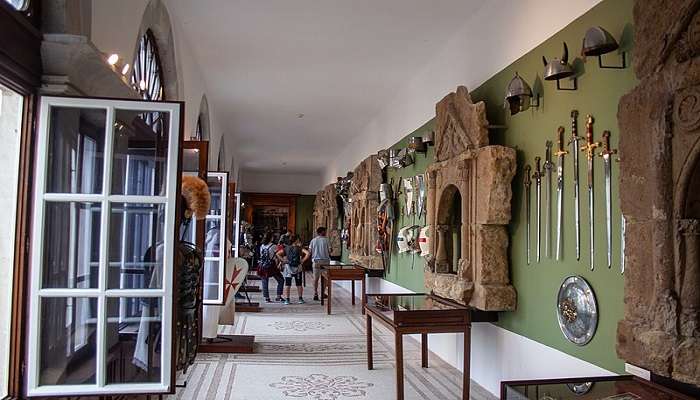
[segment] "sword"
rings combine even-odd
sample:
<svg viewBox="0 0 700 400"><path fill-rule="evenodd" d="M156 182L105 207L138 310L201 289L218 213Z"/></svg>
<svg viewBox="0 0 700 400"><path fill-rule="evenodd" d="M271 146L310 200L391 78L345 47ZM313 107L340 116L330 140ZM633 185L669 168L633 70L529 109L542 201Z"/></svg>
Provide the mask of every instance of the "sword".
<svg viewBox="0 0 700 400"><path fill-rule="evenodd" d="M537 262L539 263L541 259L541 179L543 175L540 162L541 158L539 156L535 158L535 171L532 178L535 178L536 190L536 224L537 234L536 239L537 247L536 254Z"/></svg>
<svg viewBox="0 0 700 400"><path fill-rule="evenodd" d="M565 155L570 153L564 149L564 127L561 125L558 129L558 137L557 141L558 145L558 150L553 154L558 157L557 166L557 227L556 236L557 234L556 243L556 261L561 259L562 219L564 180L564 161Z"/></svg>
<svg viewBox="0 0 700 400"><path fill-rule="evenodd" d="M604 164L605 186L606 208L607 248L607 256L608 268L611 268L612 262L612 200L611 193L612 189L611 174L612 155L617 154L618 150L616 149L611 149L610 144L610 131L603 131L603 149L599 154L603 159Z"/></svg>
<svg viewBox="0 0 700 400"><path fill-rule="evenodd" d="M530 223L531 219L531 179L530 175L531 169L530 165L526 165L524 168L524 180L526 209L526 233L527 255L527 265L531 265L531 227Z"/></svg>
<svg viewBox="0 0 700 400"><path fill-rule="evenodd" d="M621 274L624 274L625 270L625 241L626 223L626 219L623 214L621 217L621 244L620 253L621 257L620 264L620 270Z"/></svg>
<svg viewBox="0 0 700 400"><path fill-rule="evenodd" d="M582 146L581 151L586 153L586 156L588 164L587 185L588 191L589 225L590 259L589 261L590 269L594 270L594 188L594 152L596 148L600 146L600 142L594 142L593 137L593 117L588 114L586 125L586 144Z"/></svg>
<svg viewBox="0 0 700 400"><path fill-rule="evenodd" d="M569 143L572 147L571 153L573 157L573 173L574 195L575 230L576 234L576 259L580 261L580 207L579 184L579 141L583 139L577 135L577 126L578 110L571 110L571 137Z"/></svg>
<svg viewBox="0 0 700 400"><path fill-rule="evenodd" d="M551 258L551 225L552 181L552 172L553 164L551 160L551 151L553 143L549 139L546 143L545 161L543 167L546 174L546 195L547 193L545 216L545 251L546 257Z"/></svg>

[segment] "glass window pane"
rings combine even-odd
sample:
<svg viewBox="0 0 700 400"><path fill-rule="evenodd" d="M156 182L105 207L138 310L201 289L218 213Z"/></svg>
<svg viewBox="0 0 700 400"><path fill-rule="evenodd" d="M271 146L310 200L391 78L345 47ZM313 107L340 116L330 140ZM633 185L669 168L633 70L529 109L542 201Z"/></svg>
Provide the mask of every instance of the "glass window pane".
<svg viewBox="0 0 700 400"><path fill-rule="evenodd" d="M6 0L12 7L19 11L26 11L28 8L29 4L29 0Z"/></svg>
<svg viewBox="0 0 700 400"><path fill-rule="evenodd" d="M221 215L222 205L222 196L223 176L208 176L207 181L211 197L210 211L209 215Z"/></svg>
<svg viewBox="0 0 700 400"><path fill-rule="evenodd" d="M199 153L199 149L183 149L182 152L183 159L182 166L182 172L190 172L199 173L199 160L200 162Z"/></svg>
<svg viewBox="0 0 700 400"><path fill-rule="evenodd" d="M205 257L219 257L221 244L221 223L219 217L209 217L206 221L205 249Z"/></svg>
<svg viewBox="0 0 700 400"><path fill-rule="evenodd" d="M128 383L142 383L161 382L161 355L162 349L161 330L162 304L160 298L107 298L107 347L106 368L107 384Z"/></svg>
<svg viewBox="0 0 700 400"><path fill-rule="evenodd" d="M45 202L42 283L42 288L98 288L100 230L101 222L101 207L100 203L78 202Z"/></svg>
<svg viewBox="0 0 700 400"><path fill-rule="evenodd" d="M101 193L103 178L103 159L106 118L106 109L88 109L65 107L51 107L48 143L47 187L45 192L52 193Z"/></svg>
<svg viewBox="0 0 700 400"><path fill-rule="evenodd" d="M114 137L111 194L165 196L166 186L169 112L144 112L125 110L115 110L116 119Z"/></svg>
<svg viewBox="0 0 700 400"><path fill-rule="evenodd" d="M110 212L109 268L108 289L162 289L162 275L164 250L165 204L160 204L113 203Z"/></svg>
<svg viewBox="0 0 700 400"><path fill-rule="evenodd" d="M39 353L40 360L39 385L60 385L95 384L96 362L96 350L97 298L41 298L41 317Z"/></svg>
<svg viewBox="0 0 700 400"><path fill-rule="evenodd" d="M219 290L220 268L220 264L218 258L213 260L205 260L204 267L204 275L203 296L204 300L215 301L219 299Z"/></svg>

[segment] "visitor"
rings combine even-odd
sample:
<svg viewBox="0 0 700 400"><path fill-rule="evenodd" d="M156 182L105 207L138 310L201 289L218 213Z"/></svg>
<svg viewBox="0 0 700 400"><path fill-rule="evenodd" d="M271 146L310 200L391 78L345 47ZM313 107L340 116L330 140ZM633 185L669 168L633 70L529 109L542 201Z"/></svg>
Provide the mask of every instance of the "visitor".
<svg viewBox="0 0 700 400"><path fill-rule="evenodd" d="M291 238L293 234L292 230L288 228L287 228L285 233L283 233L280 237L278 244L284 245L287 246L292 244Z"/></svg>
<svg viewBox="0 0 700 400"><path fill-rule="evenodd" d="M292 281L294 279L298 294L298 304L304 304L303 294L302 279L303 269L302 264L307 261L310 255L308 251L301 246L301 242L297 235L292 233L290 236L290 245L286 245L283 249L277 252L277 256L284 266L282 273L285 279L284 296L284 304L290 304L290 296Z"/></svg>
<svg viewBox="0 0 700 400"><path fill-rule="evenodd" d="M309 245L309 249L311 253L314 284L314 300L319 301L318 290L318 286L320 278L322 266L330 264L330 245L327 236L327 227L320 227L316 229L317 236L312 239ZM322 296L326 296L323 292Z"/></svg>
<svg viewBox="0 0 700 400"><path fill-rule="evenodd" d="M271 233L266 233L262 239L262 243L259 248L258 268L258 275L261 279L262 285L263 296L266 302L272 302L269 295L269 278L274 278L277 282L277 296L274 301L282 301L282 296L284 281L279 270L276 256L277 246L271 242Z"/></svg>

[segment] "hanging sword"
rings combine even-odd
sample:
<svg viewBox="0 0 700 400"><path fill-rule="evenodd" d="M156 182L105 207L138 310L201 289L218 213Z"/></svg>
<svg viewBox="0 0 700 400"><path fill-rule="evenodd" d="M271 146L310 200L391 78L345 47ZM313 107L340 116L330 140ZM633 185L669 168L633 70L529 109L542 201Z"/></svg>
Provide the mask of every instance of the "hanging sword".
<svg viewBox="0 0 700 400"><path fill-rule="evenodd" d="M580 261L580 207L579 184L579 142L582 138L577 135L577 126L578 110L571 110L571 137L569 143L572 147L571 153L573 157L573 173L574 195L575 230L576 234L576 259Z"/></svg>
<svg viewBox="0 0 700 400"><path fill-rule="evenodd" d="M611 149L610 144L610 131L603 131L603 149L599 154L603 159L604 165L605 187L606 206L607 250L607 256L608 268L611 268L612 262L612 200L611 193L612 189L611 178L611 173L612 155L617 154L618 150L616 149Z"/></svg>
<svg viewBox="0 0 700 400"><path fill-rule="evenodd" d="M569 152L564 149L564 127L560 126L558 129L558 137L557 141L558 145L558 150L553 154L558 157L557 166L557 225L556 236L557 234L556 243L556 261L561 259L562 217L564 180L564 158Z"/></svg>
<svg viewBox="0 0 700 400"><path fill-rule="evenodd" d="M586 153L588 165L587 183L588 193L589 223L589 230L590 258L589 262L591 271L594 269L594 188L594 152L596 148L600 146L600 142L594 142L593 137L593 117L588 114L586 125L586 144L582 146L581 151Z"/></svg>
<svg viewBox="0 0 700 400"><path fill-rule="evenodd" d="M553 145L552 141L547 140L546 144L545 161L543 165L544 171L546 175L546 193L547 197L546 201L545 218L545 253L547 258L551 258L551 214L552 192L552 169L553 167L551 151Z"/></svg>
<svg viewBox="0 0 700 400"><path fill-rule="evenodd" d="M535 179L536 189L536 224L537 233L536 240L536 247L537 245L536 254L537 262L539 263L541 259L541 179L543 175L540 163L541 159L539 156L535 158L535 171L533 174L533 178Z"/></svg>
<svg viewBox="0 0 700 400"><path fill-rule="evenodd" d="M531 168L529 164L524 167L524 180L526 209L526 229L527 259L527 265L531 265L531 227L530 223L531 219L531 176L530 178Z"/></svg>

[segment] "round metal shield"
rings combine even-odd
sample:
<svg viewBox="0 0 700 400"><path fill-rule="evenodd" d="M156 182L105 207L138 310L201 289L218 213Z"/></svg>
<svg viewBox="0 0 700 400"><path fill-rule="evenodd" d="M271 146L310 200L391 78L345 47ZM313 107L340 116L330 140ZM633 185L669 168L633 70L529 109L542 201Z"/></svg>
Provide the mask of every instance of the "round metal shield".
<svg viewBox="0 0 700 400"><path fill-rule="evenodd" d="M593 385L593 382L585 382L583 383L568 383L566 384L569 390L575 394L578 395L582 395L588 393L591 389Z"/></svg>
<svg viewBox="0 0 700 400"><path fill-rule="evenodd" d="M582 346L590 342L596 331L598 320L597 303L593 290L585 279L579 276L570 276L564 280L559 290L557 301L557 316L559 325L562 332L567 339L573 343Z"/></svg>

